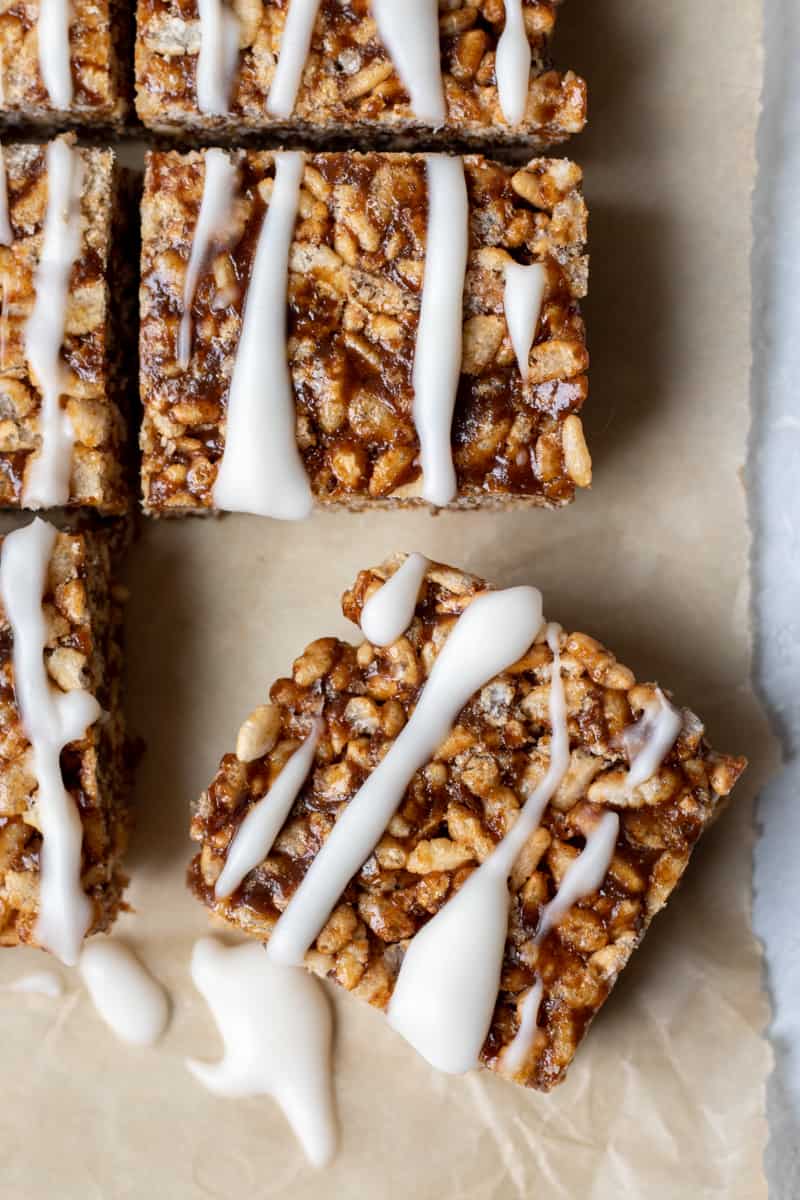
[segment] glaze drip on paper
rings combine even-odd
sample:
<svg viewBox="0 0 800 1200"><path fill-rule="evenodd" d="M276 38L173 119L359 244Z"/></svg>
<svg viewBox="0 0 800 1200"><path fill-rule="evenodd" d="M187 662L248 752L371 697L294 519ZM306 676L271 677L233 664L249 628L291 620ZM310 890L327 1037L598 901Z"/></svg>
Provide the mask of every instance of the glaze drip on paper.
<svg viewBox="0 0 800 1200"><path fill-rule="evenodd" d="M80 972L95 1009L103 1020L122 1041L137 1046L150 1046L158 1040L166 1027L169 1016L169 1006L166 993L161 985L150 973L126 944L105 936L98 936L87 941L81 953L79 964Z"/></svg>
<svg viewBox="0 0 800 1200"><path fill-rule="evenodd" d="M394 642L408 629L414 616L419 592L429 564L428 559L418 553L411 553L399 568L367 601L362 610L360 624L363 635L374 645L384 647Z"/></svg>
<svg viewBox="0 0 800 1200"><path fill-rule="evenodd" d="M299 964L324 925L345 887L374 849L400 803L416 771L425 765L449 734L460 710L474 693L527 652L542 624L542 597L536 588L517 587L505 591L487 592L475 598L460 617L438 655L412 715L390 749L340 815L272 932L267 954L278 963Z"/></svg>
<svg viewBox="0 0 800 1200"><path fill-rule="evenodd" d="M41 970L18 978L4 985L2 990L21 993L41 995L53 999L59 998L63 993L64 989L61 977L53 971Z"/></svg>
<svg viewBox="0 0 800 1200"><path fill-rule="evenodd" d="M275 175L272 193L259 236L248 292L245 300L242 328L229 391L225 448L212 495L217 509L262 515L287 520L301 520L310 514L314 500L297 444L294 392L287 359L287 295L289 254L297 213L305 156L300 152L275 153Z"/></svg>
<svg viewBox="0 0 800 1200"><path fill-rule="evenodd" d="M64 746L83 737L102 712L96 699L85 690L59 691L48 678L44 657L48 634L42 603L56 534L54 527L38 519L6 536L0 556L0 594L11 629L15 693L23 729L31 745L37 789L35 799L37 824L41 832L39 913L35 930L36 941L69 965L77 964L82 941L92 919L92 906L81 885L83 828L77 805L64 786L59 759Z"/></svg>
<svg viewBox="0 0 800 1200"><path fill-rule="evenodd" d="M224 1057L216 1064L189 1059L186 1066L208 1090L225 1097L269 1095L279 1104L312 1165L319 1167L327 1165L336 1153L337 1137L331 1069L332 1019L329 1001L321 983L302 968L281 966L270 960L261 945L251 944L228 947L210 936L195 943L191 966L193 982L209 1006L224 1042Z"/></svg>
<svg viewBox="0 0 800 1200"><path fill-rule="evenodd" d="M27 467L22 496L23 506L30 508L56 507L68 503L74 438L71 422L61 403L65 372L61 357L72 268L81 250L81 203L84 169L80 154L65 141L58 139L49 144L46 155L48 196L40 260L35 273L35 299L33 309L25 327L25 355L42 396L39 418L40 448Z"/></svg>
<svg viewBox="0 0 800 1200"><path fill-rule="evenodd" d="M311 769L319 739L324 728L322 720L315 717L310 731L302 744L286 763L265 796L252 807L240 825L228 849L224 867L215 885L216 899L226 898L238 888L247 874L267 857Z"/></svg>

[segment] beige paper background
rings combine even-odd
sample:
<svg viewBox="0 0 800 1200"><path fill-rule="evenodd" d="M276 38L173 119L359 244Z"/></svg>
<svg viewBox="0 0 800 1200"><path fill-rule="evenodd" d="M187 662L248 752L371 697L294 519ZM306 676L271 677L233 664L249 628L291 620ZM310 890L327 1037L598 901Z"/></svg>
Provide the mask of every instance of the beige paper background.
<svg viewBox="0 0 800 1200"><path fill-rule="evenodd" d="M771 1057L761 1034L768 1016L749 919L752 798L770 757L766 729L750 690L746 510L740 479L748 428L750 191L760 71L759 3L685 0L570 0L563 12L560 57L590 78L593 126L571 151L585 164L591 209L592 293L586 308L593 357L592 392L586 414L596 465L596 486L564 514L318 515L300 528L247 518L149 524L131 558L129 636L131 724L149 745L138 779L139 828L130 862L134 914L118 926L172 991L175 1012L167 1036L154 1050L128 1050L99 1023L72 973L61 971L69 989L63 1001L0 992L2 1196L67 1200L168 1198L414 1196L416 1200L502 1200L547 1192L548 1197L759 1200L767 1194L762 1171L764 1083ZM184 1056L216 1057L220 1041L187 973L192 940L206 930L205 914L183 889L189 801L203 788L243 717L308 641L325 633L348 633L337 599L360 567L413 547L508 584L533 580L544 590L548 616L600 635L644 678L657 678L701 711L718 746L748 754L754 762L732 809L698 852L686 883L626 973L562 1087L549 1098L527 1093L483 1072L457 1080L437 1075L370 1010L337 992L336 1076L343 1137L337 1163L322 1175L308 1168L272 1100L223 1101L206 1094L184 1070ZM9 980L44 961L35 951L2 954L0 980Z"/></svg>

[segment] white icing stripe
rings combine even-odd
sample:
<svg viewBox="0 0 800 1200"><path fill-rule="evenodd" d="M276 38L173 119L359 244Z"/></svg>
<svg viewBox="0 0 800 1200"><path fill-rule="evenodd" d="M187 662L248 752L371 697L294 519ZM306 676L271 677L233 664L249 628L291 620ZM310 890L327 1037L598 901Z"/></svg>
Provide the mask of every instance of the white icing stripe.
<svg viewBox="0 0 800 1200"><path fill-rule="evenodd" d="M543 909L535 940L537 944L553 929L574 904L600 887L608 872L616 845L619 829L619 816L612 811L603 814L596 828L590 833L583 851L569 866L554 897ZM502 1067L504 1072L512 1076L522 1071L533 1048L537 1030L538 1015L543 995L543 982L538 977L525 996L519 1011L520 1025L517 1033L502 1055Z"/></svg>
<svg viewBox="0 0 800 1200"><path fill-rule="evenodd" d="M196 942L192 958L192 978L208 1005L224 1040L224 1057L217 1065L187 1059L187 1067L208 1090L228 1098L269 1094L278 1102L311 1163L319 1168L328 1164L336 1153L337 1135L331 1074L332 1019L329 1002L321 983L302 968L283 968L270 961L261 946L252 944L229 948L209 937Z"/></svg>
<svg viewBox="0 0 800 1200"><path fill-rule="evenodd" d="M228 849L224 867L215 885L215 896L219 899L226 898L238 888L247 874L267 857L310 771L319 739L323 729L323 722L315 717L310 732L302 744L286 763L266 795L251 808L236 833Z"/></svg>
<svg viewBox="0 0 800 1200"><path fill-rule="evenodd" d="M569 865L554 896L542 911L535 942L540 943L575 904L598 889L607 875L615 850L619 829L619 815L615 812L605 812L595 828L590 832L583 850Z"/></svg>
<svg viewBox="0 0 800 1200"><path fill-rule="evenodd" d="M81 943L92 918L92 906L81 886L82 844L83 833L79 810L64 786L60 768L60 753L67 744L83 737L88 727L102 714L99 704L89 693L80 689L62 693L50 683L43 658L49 634L41 604L57 530L39 519L5 537L0 558L0 594L13 637L12 655L15 693L23 729L32 747L33 773L37 783L36 806L37 823L41 833L39 914L35 931L36 941L71 966L78 961Z"/></svg>
<svg viewBox="0 0 800 1200"><path fill-rule="evenodd" d="M531 51L523 15L522 0L505 0L505 26L497 47L495 66L499 102L505 119L511 125L520 125L525 115L530 85Z"/></svg>
<svg viewBox="0 0 800 1200"><path fill-rule="evenodd" d="M37 27L38 55L40 74L53 107L60 110L69 110L73 99L73 88L71 66L69 30L71 5L69 0L39 0Z"/></svg>
<svg viewBox="0 0 800 1200"><path fill-rule="evenodd" d="M539 322L546 283L546 270L542 264L524 265L509 261L505 270L504 309L510 337L523 381L527 382L530 372L529 359Z"/></svg>
<svg viewBox="0 0 800 1200"><path fill-rule="evenodd" d="M445 506L455 497L457 486L451 446L451 427L462 362L463 322L463 292L468 253L469 221L468 199L461 158L429 154L426 158L429 209L427 223L426 256L420 314L412 376L414 393L413 416L420 443L424 498L434 505Z"/></svg>
<svg viewBox="0 0 800 1200"><path fill-rule="evenodd" d="M233 9L221 0L198 0L198 13L200 21L200 44L196 72L196 93L198 109L202 114L222 116L228 114L231 89L238 65L239 45L239 22Z"/></svg>
<svg viewBox="0 0 800 1200"><path fill-rule="evenodd" d="M169 1015L169 1005L165 991L126 945L106 937L95 937L86 943L80 957L80 972L96 1010L103 1020L121 1040L133 1045L144 1046L155 1044L166 1027Z"/></svg>
<svg viewBox="0 0 800 1200"><path fill-rule="evenodd" d="M204 181L201 205L184 283L183 310L178 338L178 364L185 370L190 360L192 335L192 307L201 270L206 260L215 237L219 235L231 211L234 195L236 176L236 168L226 153L219 149L213 148L206 151L204 157Z"/></svg>
<svg viewBox="0 0 800 1200"><path fill-rule="evenodd" d="M278 60L266 104L267 113L281 119L288 119L293 113L309 52L314 28L321 0L289 0L279 51Z"/></svg>
<svg viewBox="0 0 800 1200"><path fill-rule="evenodd" d="M13 232L10 225L7 180L4 151L0 143L0 245L10 246L13 240Z"/></svg>
<svg viewBox="0 0 800 1200"><path fill-rule="evenodd" d="M366 639L376 646L388 646L399 638L408 628L413 618L421 585L429 564L428 559L417 553L411 553L400 567L367 601L362 610L360 626Z"/></svg>
<svg viewBox="0 0 800 1200"><path fill-rule="evenodd" d="M622 733L622 741L629 749L631 761L626 783L629 792L644 783L656 773L681 732L682 720L681 714L668 702L661 689L657 689L657 703L647 710L637 724Z"/></svg>
<svg viewBox="0 0 800 1200"><path fill-rule="evenodd" d="M514 1038L501 1054L503 1073L513 1076L523 1070L533 1048L538 1026L538 1016L543 996L543 983L538 977L525 995L519 1008L519 1028Z"/></svg>
<svg viewBox="0 0 800 1200"><path fill-rule="evenodd" d="M448 1073L461 1074L476 1066L496 1005L508 928L510 899L507 880L515 861L531 834L538 828L545 809L566 773L569 761L569 740L558 644L559 627L548 626L548 641L554 654L549 703L551 730L550 764L544 778L526 802L515 823L490 856L469 877L457 893L412 940L404 958L389 1006L389 1022L433 1067Z"/></svg>
<svg viewBox="0 0 800 1200"><path fill-rule="evenodd" d="M404 88L409 94L412 111L419 121L437 127L443 125L447 116L441 69L438 0L372 0L372 10L380 38L390 57Z"/></svg>
<svg viewBox="0 0 800 1200"><path fill-rule="evenodd" d="M61 405L64 371L61 357L71 272L81 248L81 203L84 169L80 154L59 138L47 147L47 177L48 197L40 260L35 275L35 304L25 328L25 354L42 396L39 419L40 449L28 464L22 495L23 505L30 508L59 506L68 503L74 435L70 420Z"/></svg>
<svg viewBox="0 0 800 1200"><path fill-rule="evenodd" d="M0 370L5 369L6 361L7 337L6 331L8 322L8 287L5 272L0 275Z"/></svg>
<svg viewBox="0 0 800 1200"><path fill-rule="evenodd" d="M290 520L302 519L309 515L313 502L310 486L297 445L294 393L287 360L287 290L289 253L295 224L305 156L301 152L275 153L275 179L270 203L261 229L245 303L241 333L229 392L225 447L213 494L217 509L250 513Z"/></svg>
<svg viewBox="0 0 800 1200"><path fill-rule="evenodd" d="M63 984L61 978L53 971L40 971L19 978L3 986L3 990L22 993L43 995L53 999L60 997L63 993Z"/></svg>
<svg viewBox="0 0 800 1200"><path fill-rule="evenodd" d="M416 771L426 764L447 737L462 707L478 689L520 658L529 648L543 622L541 593L530 587L517 587L505 591L488 592L475 598L458 620L436 660L412 716L383 759L343 811L275 927L268 944L270 958L288 964L298 964L319 933L348 883L372 852L391 819Z"/></svg>

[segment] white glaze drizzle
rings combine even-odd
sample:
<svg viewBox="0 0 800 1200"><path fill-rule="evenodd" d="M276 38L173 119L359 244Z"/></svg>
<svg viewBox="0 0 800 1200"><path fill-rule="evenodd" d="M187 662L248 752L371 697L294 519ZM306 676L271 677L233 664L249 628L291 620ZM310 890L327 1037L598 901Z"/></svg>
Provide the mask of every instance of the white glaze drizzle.
<svg viewBox="0 0 800 1200"><path fill-rule="evenodd" d="M287 964L298 964L319 933L346 886L372 852L397 808L414 774L431 759L437 748L445 741L462 707L480 687L518 660L529 648L542 624L542 602L540 593L532 587L519 587L483 594L472 601L458 620L440 652L408 722L387 753L339 817L274 929L267 947L271 959Z"/></svg>
<svg viewBox="0 0 800 1200"><path fill-rule="evenodd" d="M13 233L10 222L9 214L8 191L4 149L0 143L0 245L10 246L13 240Z"/></svg>
<svg viewBox="0 0 800 1200"><path fill-rule="evenodd" d="M35 930L36 941L71 966L78 961L82 939L91 921L92 907L81 886L83 828L78 808L64 786L60 766L60 753L67 744L83 737L88 727L102 714L99 703L86 691L78 689L62 693L50 683L43 658L48 636L42 605L49 565L57 530L38 519L6 536L0 556L0 594L13 637L12 655L15 693L22 726L32 748L33 773L37 783L36 809L38 826L41 832L39 914Z"/></svg>
<svg viewBox="0 0 800 1200"><path fill-rule="evenodd" d="M656 691L657 700L644 713L638 722L623 732L621 739L629 752L630 766L626 783L629 792L642 785L658 771L666 755L674 745L682 729L682 715L669 702L659 687Z"/></svg>
<svg viewBox="0 0 800 1200"><path fill-rule="evenodd" d="M412 111L419 121L438 127L444 124L447 114L441 70L438 0L372 0L372 11L380 38L391 59L403 86L409 94Z"/></svg>
<svg viewBox="0 0 800 1200"><path fill-rule="evenodd" d="M13 241L13 231L10 223L7 174L6 169L4 148L0 143L0 245L10 246ZM0 370L4 369L6 352L7 283L5 273L1 273L0 278ZM0 102L2 102L2 65L0 61Z"/></svg>
<svg viewBox="0 0 800 1200"><path fill-rule="evenodd" d="M619 815L615 812L606 812L601 817L597 825L588 835L584 849L569 865L553 898L543 907L535 940L539 944L578 901L598 889L607 875L615 850L619 829Z"/></svg>
<svg viewBox="0 0 800 1200"><path fill-rule="evenodd" d="M495 68L499 102L506 121L511 125L519 125L525 116L530 84L531 50L523 15L522 0L505 0L505 26L497 46Z"/></svg>
<svg viewBox="0 0 800 1200"><path fill-rule="evenodd" d="M21 977L4 985L2 990L22 993L42 995L54 999L60 997L63 993L63 983L61 977L53 971L44 970Z"/></svg>
<svg viewBox="0 0 800 1200"><path fill-rule="evenodd" d="M157 1041L166 1027L169 1015L169 1004L164 988L150 973L126 944L107 937L98 937L88 940L81 953L79 964L80 972L97 1013L122 1041L136 1046L149 1046Z"/></svg>
<svg viewBox="0 0 800 1200"><path fill-rule="evenodd" d="M523 381L527 382L530 372L529 359L539 322L546 283L546 269L539 263L524 265L511 261L505 267L504 308L509 334Z"/></svg>
<svg viewBox="0 0 800 1200"><path fill-rule="evenodd" d="M280 966L270 961L262 946L254 944L226 947L213 938L203 938L195 944L191 966L194 983L207 1002L224 1041L224 1057L216 1065L187 1059L187 1066L206 1088L227 1098L269 1094L278 1102L311 1163L319 1167L327 1165L335 1154L337 1139L331 1071L332 1018L328 999L320 982L302 968Z"/></svg>
<svg viewBox="0 0 800 1200"><path fill-rule="evenodd" d="M252 807L240 825L228 849L224 867L215 885L215 895L218 900L230 896L240 885L247 874L267 857L311 769L317 745L324 727L322 719L314 718L310 732L298 749L288 760L265 796Z"/></svg>
<svg viewBox="0 0 800 1200"><path fill-rule="evenodd" d="M413 618L421 585L429 565L429 560L417 552L409 555L398 569L376 592L371 595L362 609L360 627L365 637L374 645L383 647L392 644L407 630Z"/></svg>
<svg viewBox="0 0 800 1200"><path fill-rule="evenodd" d="M69 110L73 99L69 30L71 5L69 0L39 0L37 26L38 55L40 72L46 91L55 109Z"/></svg>
<svg viewBox="0 0 800 1200"><path fill-rule="evenodd" d="M607 874L615 849L619 828L619 815L613 812L606 812L588 836L584 850L568 867L554 896L542 911L535 941L539 944L558 923L574 904L600 887ZM504 1072L512 1076L523 1071L535 1041L539 1009L543 995L543 982L538 976L523 998L519 1011L519 1028L513 1040L502 1053L502 1065Z"/></svg>
<svg viewBox="0 0 800 1200"><path fill-rule="evenodd" d="M313 502L310 486L297 445L295 404L286 348L288 259L296 218L304 161L302 152L275 153L275 177L271 199L261 229L245 303L241 333L229 392L225 448L213 492L215 506L221 510L244 512L299 521L309 515Z"/></svg>
<svg viewBox="0 0 800 1200"><path fill-rule="evenodd" d="M7 337L6 331L7 327L8 305L8 287L6 274L1 272L0 277L0 370L4 370L6 363Z"/></svg>
<svg viewBox="0 0 800 1200"><path fill-rule="evenodd" d="M503 1072L512 1077L523 1070L533 1047L538 1027L538 1016L543 996L543 984L541 979L537 977L533 984L525 994L519 1007L519 1028L513 1039L504 1050L501 1057Z"/></svg>
<svg viewBox="0 0 800 1200"><path fill-rule="evenodd" d="M393 1027L433 1066L447 1073L462 1074L475 1066L489 1029L497 998L508 927L510 904L508 877L522 848L538 827L546 807L564 777L569 763L569 739L558 640L561 631L554 624L547 628L547 639L553 653L549 705L551 727L550 762L545 776L527 800L514 825L491 854L469 877L454 897L413 938L406 953L389 1006L388 1017Z"/></svg>
<svg viewBox="0 0 800 1200"><path fill-rule="evenodd" d="M231 88L238 64L239 46L239 22L235 13L224 0L198 0L198 12L200 23L200 44L196 72L196 93L198 109L202 114L222 116L228 114Z"/></svg>
<svg viewBox="0 0 800 1200"><path fill-rule="evenodd" d="M445 506L455 497L457 486L451 443L451 427L461 369L463 346L463 291L469 240L469 211L462 159L431 154L426 156L428 191L428 215L423 289L412 376L414 393L413 416L420 443L424 499L437 506Z"/></svg>
<svg viewBox="0 0 800 1200"><path fill-rule="evenodd" d="M289 0L279 51L277 64L270 87L266 105L267 112L277 118L288 119L293 113L311 43L314 28L321 0Z"/></svg>
<svg viewBox="0 0 800 1200"><path fill-rule="evenodd" d="M202 198L197 224L195 230L184 284L183 301L183 311L179 328L177 361L180 367L185 370L190 361L192 334L192 306L201 270L214 240L220 233L231 211L234 195L236 176L236 168L227 154L220 149L212 148L204 153L204 178Z"/></svg>
<svg viewBox="0 0 800 1200"><path fill-rule="evenodd" d="M68 502L74 434L71 423L61 404L64 370L61 358L71 271L81 246L81 203L84 169L79 153L63 140L57 139L47 147L47 175L48 197L41 254L35 277L35 304L25 328L25 354L42 395L39 419L41 446L28 465L22 495L23 505L30 508L59 506Z"/></svg>

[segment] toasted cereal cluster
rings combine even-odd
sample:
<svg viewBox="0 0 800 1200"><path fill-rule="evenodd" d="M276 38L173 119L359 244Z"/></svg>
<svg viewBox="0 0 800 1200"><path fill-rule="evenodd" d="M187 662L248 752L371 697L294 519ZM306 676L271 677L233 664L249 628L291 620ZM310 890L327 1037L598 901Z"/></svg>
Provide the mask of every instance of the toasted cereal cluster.
<svg viewBox="0 0 800 1200"><path fill-rule="evenodd" d="M20 123L50 126L58 123L122 126L129 110L131 89L127 79L126 63L131 50L132 16L127 0L71 0L69 30L73 88L72 104L66 111L55 109L43 81L39 61L38 20L54 20L54 13L38 0L16 0L0 7L0 121L7 126Z"/></svg>
<svg viewBox="0 0 800 1200"><path fill-rule="evenodd" d="M287 0L233 0L232 7L239 20L239 68L226 117L201 115L197 105L196 78L200 39L198 0L139 0L136 53L137 111L145 125L171 132L186 127L215 134L273 127L312 136L409 135L424 129L381 41L368 0L322 0L294 111L289 122L274 120L267 111L267 101L280 49L286 16ZM522 124L509 127L501 110L495 73L495 52L506 21L504 0L440 0L439 28L446 121L437 133L439 140L523 140L530 150L557 143L582 130L586 120L586 85L577 75L548 69L548 42L555 23L557 0L525 0L523 13L532 55L530 94Z"/></svg>
<svg viewBox="0 0 800 1200"><path fill-rule="evenodd" d="M83 889L92 901L94 913L90 933L108 930L121 906L125 879L120 866L128 835L129 756L121 707L122 657L120 638L124 592L111 583L111 547L106 534L59 534L55 542L43 604L48 632L45 660L51 683L62 692L85 688L96 697L107 716L93 724L81 740L70 744L60 756L65 786L79 808L83 830ZM40 835L38 831L36 785L29 743L22 728L15 697L11 630L0 606L0 945L35 944L35 925L38 912Z"/></svg>
<svg viewBox="0 0 800 1200"><path fill-rule="evenodd" d="M125 512L129 496L128 457L124 408L128 385L127 364L119 344L120 322L125 319L130 265L123 265L124 239L120 237L119 180L115 157L111 150L80 149L85 172L82 200L84 231L80 253L70 279L63 346L65 408L75 436L70 487L70 506L89 506L109 515ZM21 507L26 465L40 446L39 417L42 397L29 368L25 350L25 325L35 302L35 282L47 205L46 146L12 145L4 147L10 221L14 236L10 246L0 246L0 269L5 297L0 315L0 507Z"/></svg>
<svg viewBox="0 0 800 1200"><path fill-rule="evenodd" d="M504 1073L503 1052L519 1029L519 1006L537 976L544 985L537 1038L516 1081L545 1091L561 1081L583 1035L656 913L664 906L686 868L694 843L721 811L746 761L712 752L698 718L684 709L682 731L656 775L631 792L624 786L628 763L620 736L655 697L654 685L637 683L632 672L586 633L561 633L559 639L571 751L568 769L536 832L530 837L513 870L511 915L497 1008L480 1058L486 1067ZM226 754L192 821L192 836L201 845L190 871L190 886L217 917L265 941L342 811L403 729L457 616L489 585L481 580L435 563L428 569L412 624L404 636L385 649L324 638L312 643L241 727L235 753ZM520 661L483 687L463 708L447 740L413 780L383 837L345 892L307 957L308 966L382 1009L387 1006L409 939L436 913L510 828L522 804L548 768L550 743L549 700L553 654L540 637ZM314 714L325 721L313 768L270 854L228 899L216 899L214 889L232 839L251 806L262 798L307 733ZM580 901L538 945L535 939L540 913L604 812L617 811L621 829L611 866L600 890ZM342 601L345 615L357 624L366 599L402 562L396 557L377 569L362 572Z"/></svg>
<svg viewBox="0 0 800 1200"><path fill-rule="evenodd" d="M418 155L334 153L307 157L290 261L288 351L297 409L297 440L317 503L355 508L420 503L419 443L413 419L412 371L426 252L427 194L424 157ZM512 501L558 507L591 482L591 463L579 414L587 392L587 351L578 301L586 291L586 210L580 191L581 169L567 160L537 159L518 169L469 155L464 161L470 208L470 250L464 293L463 362L451 437L459 490L453 507L503 506ZM192 312L194 331L191 359L185 371L176 359L185 277L203 192L204 154L150 153L143 207L140 361L144 417L142 435L144 508L154 515L208 509L225 438L227 396L256 240L273 184L274 154L238 151L239 184L234 217L197 287ZM519 370L504 316L505 266L510 262L544 264L547 285L527 382Z"/></svg>

